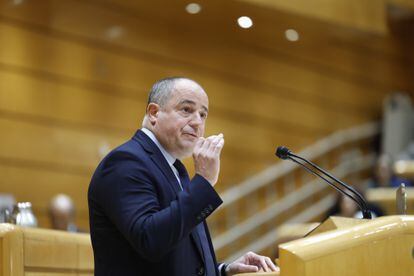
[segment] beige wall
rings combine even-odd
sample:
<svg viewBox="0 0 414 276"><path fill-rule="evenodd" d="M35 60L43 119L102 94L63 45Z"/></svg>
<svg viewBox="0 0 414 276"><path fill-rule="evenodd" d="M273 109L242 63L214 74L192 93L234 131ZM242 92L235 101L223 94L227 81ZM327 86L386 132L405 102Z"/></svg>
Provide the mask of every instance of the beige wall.
<svg viewBox="0 0 414 276"><path fill-rule="evenodd" d="M147 93L153 82L165 76L182 75L193 78L202 84L210 96L210 112L206 134L224 132L226 140L222 161L222 171L218 188L222 190L276 161L273 155L276 146L282 144L297 150L336 130L360 124L379 118L383 97L392 90L412 91L414 83L410 77L412 64L404 48L397 39L344 28L290 14L268 10L233 1L204 1L202 14L190 16L183 11L184 1L79 1L71 0L25 1L20 5L12 5L12 1L0 0L0 192L12 192L19 201L31 201L42 226L48 226L46 215L47 201L57 192L65 192L74 198L78 208L79 222L82 227L88 227L86 193L91 174L101 158L100 151L114 147L129 138L140 125L145 106ZM236 16L248 14L255 20L253 29L241 30L235 24ZM301 33L301 41L294 43L285 41L283 33L286 28L295 28ZM122 26L123 32L119 38L108 38L107 31L110 26Z"/></svg>

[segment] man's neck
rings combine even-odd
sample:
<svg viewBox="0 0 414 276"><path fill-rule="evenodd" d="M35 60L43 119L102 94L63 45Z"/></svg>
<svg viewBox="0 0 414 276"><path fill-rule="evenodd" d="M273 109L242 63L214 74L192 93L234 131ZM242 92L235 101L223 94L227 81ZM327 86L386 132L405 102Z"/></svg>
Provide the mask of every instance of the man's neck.
<svg viewBox="0 0 414 276"><path fill-rule="evenodd" d="M175 157L164 148L156 137L155 135L150 129L143 127L141 130L155 143L160 150L163 155L169 164L172 165L175 161L177 158Z"/></svg>

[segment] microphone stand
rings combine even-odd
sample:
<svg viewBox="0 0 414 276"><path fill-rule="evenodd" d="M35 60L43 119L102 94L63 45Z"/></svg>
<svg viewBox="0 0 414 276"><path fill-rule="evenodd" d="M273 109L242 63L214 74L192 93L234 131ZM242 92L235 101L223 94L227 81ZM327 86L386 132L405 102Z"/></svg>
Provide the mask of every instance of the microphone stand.
<svg viewBox="0 0 414 276"><path fill-rule="evenodd" d="M300 165L305 168L308 172L319 177L329 184L332 187L339 192L347 196L353 200L358 205L362 212L364 219L371 219L372 217L371 213L367 207L366 202L360 193L358 192L352 187L346 184L332 175L315 164L297 155L293 154L290 150L285 147L278 147L276 154L278 158L284 159L288 159ZM295 159L296 157L309 165L324 175L340 185L347 190L344 190L340 188L320 174Z"/></svg>

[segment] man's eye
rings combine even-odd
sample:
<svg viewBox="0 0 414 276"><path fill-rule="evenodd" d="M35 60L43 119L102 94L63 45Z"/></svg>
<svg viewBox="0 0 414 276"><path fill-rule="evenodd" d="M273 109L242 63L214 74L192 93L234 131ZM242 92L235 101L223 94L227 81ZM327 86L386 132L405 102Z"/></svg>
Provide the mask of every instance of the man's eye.
<svg viewBox="0 0 414 276"><path fill-rule="evenodd" d="M188 107L184 107L182 110L187 113L191 112L191 109Z"/></svg>
<svg viewBox="0 0 414 276"><path fill-rule="evenodd" d="M200 117L202 118L206 118L207 117L207 113L200 113Z"/></svg>

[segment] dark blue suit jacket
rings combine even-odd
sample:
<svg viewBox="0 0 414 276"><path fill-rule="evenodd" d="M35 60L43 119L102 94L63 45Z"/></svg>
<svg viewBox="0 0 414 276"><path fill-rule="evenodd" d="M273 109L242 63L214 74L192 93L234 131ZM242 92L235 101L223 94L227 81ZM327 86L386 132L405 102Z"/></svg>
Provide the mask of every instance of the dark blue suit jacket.
<svg viewBox="0 0 414 276"><path fill-rule="evenodd" d="M92 178L88 192L91 238L94 252L95 268L95 275L149 275L175 275L179 276L204 274L204 261L200 245L196 242L197 234L194 230L197 224L204 223L205 218L215 210L222 202L220 198L212 186L201 175L195 175L190 184L181 191L177 180L168 163L156 145L146 134L139 130L132 139L114 150L103 159L97 168ZM214 250L207 230L208 242L215 262Z"/></svg>

